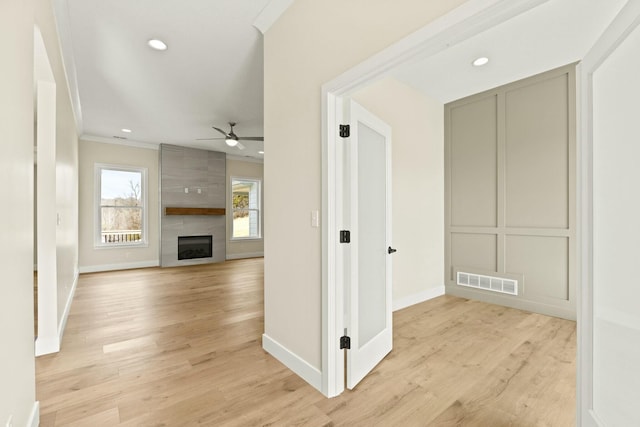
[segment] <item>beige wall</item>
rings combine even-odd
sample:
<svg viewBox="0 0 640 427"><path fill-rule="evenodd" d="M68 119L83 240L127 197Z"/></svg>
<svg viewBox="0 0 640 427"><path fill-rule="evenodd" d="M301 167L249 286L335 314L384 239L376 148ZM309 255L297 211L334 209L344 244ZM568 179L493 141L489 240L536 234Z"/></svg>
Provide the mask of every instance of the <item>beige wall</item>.
<svg viewBox="0 0 640 427"><path fill-rule="evenodd" d="M444 104L427 97L403 83L391 78L387 78L358 91L352 98L392 127L392 195L393 199L392 222L392 245L399 250L393 257L393 295L394 307L405 306L409 303L414 303L444 292Z"/></svg>
<svg viewBox="0 0 640 427"><path fill-rule="evenodd" d="M82 140L80 144L80 165L79 169L80 181L80 218L79 228L80 254L79 265L81 271L97 271L158 265L159 261L159 198L158 194L159 184L158 179L159 151L151 148L141 148L124 145ZM124 248L93 249L94 192L94 163L104 163L146 167L148 171L149 225L149 247L139 248L132 247ZM227 188L230 188L230 177L232 176L263 179L263 164L233 159L227 159ZM255 241L232 242L228 239L226 245L227 259L239 258L247 256L262 256L264 249L262 239ZM230 236L230 216L227 216L227 236ZM227 197L227 210L231 211L230 198ZM263 201L264 199L264 181L263 183Z"/></svg>
<svg viewBox="0 0 640 427"><path fill-rule="evenodd" d="M264 174L270 190L265 202L265 334L312 367L321 370L321 230L310 226L310 211L321 210L321 86L370 56L456 7L465 1L434 1L402 0L391 2L297 0L264 36L265 122L264 132L267 149ZM296 204L291 204L291 194L296 194ZM286 209L288 215L276 215ZM278 141L271 146L268 141Z"/></svg>
<svg viewBox="0 0 640 427"><path fill-rule="evenodd" d="M262 180L262 205L264 208L265 188L263 177L263 162L258 162L245 161L229 158L227 158L226 165L227 197L226 207L227 213L226 217L227 221L227 230L226 259L233 259L262 256L264 252L264 238L253 240L231 240L232 232L232 223L233 219L231 201L231 178L253 178ZM262 218L264 224L264 212L262 212Z"/></svg>
<svg viewBox="0 0 640 427"><path fill-rule="evenodd" d="M158 177L159 153L157 149L141 148L123 145L81 140L79 149L80 157L79 175L80 179L80 206L79 235L80 253L79 264L81 272L145 267L159 265L159 188ZM94 165L97 163L142 167L147 168L148 226L148 246L142 247L106 248L94 249L94 206L95 202L94 185Z"/></svg>
<svg viewBox="0 0 640 427"><path fill-rule="evenodd" d="M0 146L3 154L0 158L0 178L4 184L0 188L0 196L3 201L3 208L0 212L0 229L4 242L0 247L0 261L2 269L2 278L0 288L0 337L2 344L0 370L0 424L4 425L11 415L15 425L25 425L35 402L35 368L34 364L32 271L33 247L33 120L33 73L34 1L27 0L18 2L0 1L0 25L5 36L0 38L0 54L3 64L0 70Z"/></svg>
<svg viewBox="0 0 640 427"><path fill-rule="evenodd" d="M575 66L567 66L451 103L445 106L446 152L446 206L445 227L447 293L564 317L575 319L575 163L576 135L575 108ZM514 296L460 286L455 281L456 271L518 279L518 295Z"/></svg>
<svg viewBox="0 0 640 427"><path fill-rule="evenodd" d="M33 153L34 135L33 116L34 50L34 24L40 28L56 83L56 210L60 216L56 245L58 322L63 315L74 281L77 264L77 143L76 128L63 68L51 1L43 0L28 0L17 2L1 2L0 7L0 25L8 36L0 39L0 54L4 58L0 73L0 113L3 118L0 127L3 155L0 160L0 171L2 182L10 184L2 187L2 200L10 200L11 209L3 209L0 225L6 244L2 246L3 284L0 288L0 299L4 307L0 311L0 335L3 345L0 379L0 423L6 423L11 415L13 425L26 425L35 402L34 342L33 331L33 243L34 223L33 210L34 196Z"/></svg>

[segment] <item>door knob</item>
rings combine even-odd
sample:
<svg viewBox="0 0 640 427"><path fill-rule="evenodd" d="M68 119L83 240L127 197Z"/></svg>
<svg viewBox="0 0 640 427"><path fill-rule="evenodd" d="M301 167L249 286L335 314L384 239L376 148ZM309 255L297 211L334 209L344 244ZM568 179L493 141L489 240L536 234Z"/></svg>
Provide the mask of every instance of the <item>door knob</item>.
<svg viewBox="0 0 640 427"><path fill-rule="evenodd" d="M388 248L388 254L392 254L396 252L397 252L397 250L393 248L390 245Z"/></svg>

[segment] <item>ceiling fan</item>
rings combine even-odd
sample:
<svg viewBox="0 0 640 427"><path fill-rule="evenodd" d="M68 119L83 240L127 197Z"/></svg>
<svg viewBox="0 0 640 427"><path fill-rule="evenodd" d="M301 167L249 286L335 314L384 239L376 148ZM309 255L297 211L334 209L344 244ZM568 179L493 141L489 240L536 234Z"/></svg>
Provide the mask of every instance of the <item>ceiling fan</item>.
<svg viewBox="0 0 640 427"><path fill-rule="evenodd" d="M197 140L220 140L224 139L227 145L231 147L236 147L242 150L244 147L239 141L245 140L248 141L264 141L264 137L239 137L234 133L233 129L236 124L235 122L229 122L230 127L230 131L228 133L217 127L213 126L211 127L221 133L225 137L207 138L201 138Z"/></svg>

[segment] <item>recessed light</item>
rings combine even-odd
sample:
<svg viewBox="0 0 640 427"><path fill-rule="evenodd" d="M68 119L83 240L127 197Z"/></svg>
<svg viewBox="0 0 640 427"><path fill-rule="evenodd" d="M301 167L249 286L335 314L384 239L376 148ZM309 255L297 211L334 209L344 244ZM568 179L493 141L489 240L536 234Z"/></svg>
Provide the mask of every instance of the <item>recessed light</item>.
<svg viewBox="0 0 640 427"><path fill-rule="evenodd" d="M264 154L264 151L258 151L259 154Z"/></svg>
<svg viewBox="0 0 640 427"><path fill-rule="evenodd" d="M120 130L125 133L131 133L132 131L131 129L123 128Z"/></svg>
<svg viewBox="0 0 640 427"><path fill-rule="evenodd" d="M162 40L156 39L152 39L148 41L148 45L152 48L156 50L163 51L167 49L167 45Z"/></svg>
<svg viewBox="0 0 640 427"><path fill-rule="evenodd" d="M479 67L485 65L489 62L489 58L485 57L478 57L472 62L473 66Z"/></svg>

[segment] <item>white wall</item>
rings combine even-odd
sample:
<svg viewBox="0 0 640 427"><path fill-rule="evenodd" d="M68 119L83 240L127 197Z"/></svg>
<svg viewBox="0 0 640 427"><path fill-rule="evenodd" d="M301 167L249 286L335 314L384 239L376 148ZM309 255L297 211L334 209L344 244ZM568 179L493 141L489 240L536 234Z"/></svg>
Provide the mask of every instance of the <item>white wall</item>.
<svg viewBox="0 0 640 427"><path fill-rule="evenodd" d="M41 32L56 85L56 163L55 172L56 190L56 208L58 219L56 230L56 254L58 326L62 328L71 303L72 294L77 278L78 254L78 143L76 123L71 104L65 72L62 61L58 35L51 1L44 0L36 0L35 21ZM59 329L58 334L62 336L63 330Z"/></svg>
<svg viewBox="0 0 640 427"><path fill-rule="evenodd" d="M0 248L0 265L2 272L0 288L0 377L0 424L4 425L11 415L15 426L25 426L35 402L35 379L33 325L33 157L33 78L34 2L30 0L16 2L0 1L0 27L6 36L0 38L0 57L2 61L0 73L0 149L3 153L0 157L0 197L3 207L0 211L0 233L4 239Z"/></svg>
<svg viewBox="0 0 640 427"><path fill-rule="evenodd" d="M398 251L393 257L393 300L394 310L444 294L444 107L441 102L431 99L407 85L392 78L387 78L357 91L352 98L392 127L392 184L393 206L392 217L392 244Z"/></svg>
<svg viewBox="0 0 640 427"><path fill-rule="evenodd" d="M264 175L270 189L265 204L265 334L312 369L321 370L321 229L311 227L310 211L321 210L321 85L410 33L420 28L459 5L465 1L435 1L401 0L392 2L296 0L264 36L265 122L264 130L266 150ZM291 204L291 194L296 194L296 204ZM287 215L276 214L286 210Z"/></svg>
<svg viewBox="0 0 640 427"><path fill-rule="evenodd" d="M640 29L636 28L594 74L593 122L594 128L593 205L593 259L594 343L593 366L594 412L604 426L640 426L640 413L637 409L637 403L640 399L640 312L639 308L640 290L637 279L637 265L640 255L638 244L640 240L640 170L638 163L640 156L640 128L638 124L638 100L640 96L640 82L637 77L640 70Z"/></svg>
<svg viewBox="0 0 640 427"><path fill-rule="evenodd" d="M79 267L82 272L98 271L155 266L159 265L159 151L155 149L97 142L84 139L80 141L80 163L79 168L80 184L79 188L80 196L79 242L80 248ZM95 183L94 168L95 163L101 163L141 167L147 168L148 240L148 245L144 247L100 248L94 249L94 206L95 202L94 187Z"/></svg>
<svg viewBox="0 0 640 427"><path fill-rule="evenodd" d="M262 207L264 207L265 191L265 187L263 177L263 163L261 162L239 160L227 157L226 166L226 175L227 195L226 210L227 230L226 259L235 259L263 256L264 252L264 238L252 240L231 240L233 215L231 200L231 178L249 178L260 179L262 182ZM262 217L264 220L264 209Z"/></svg>

